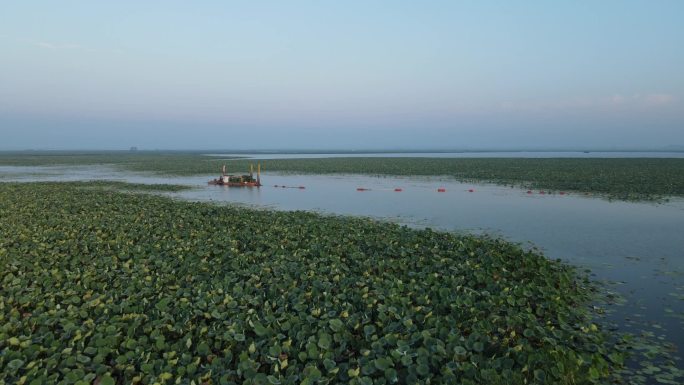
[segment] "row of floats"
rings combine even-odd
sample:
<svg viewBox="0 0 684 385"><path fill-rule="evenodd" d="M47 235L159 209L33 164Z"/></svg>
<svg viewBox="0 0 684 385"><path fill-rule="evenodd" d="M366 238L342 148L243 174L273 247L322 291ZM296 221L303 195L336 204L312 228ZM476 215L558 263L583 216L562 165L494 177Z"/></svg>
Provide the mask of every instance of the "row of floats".
<svg viewBox="0 0 684 385"><path fill-rule="evenodd" d="M222 172L221 176L208 182L210 185L221 185L231 187L258 187L262 186L260 177L261 165L257 163L256 172L256 178L254 178L254 168L252 164L249 165L250 169L249 174L240 175L228 174L226 171L225 163L222 168ZM285 188L298 189L302 190L306 188L305 186L296 186L274 185L275 188ZM392 189L379 189L381 190L398 192L402 192L403 188L396 188ZM372 189L363 187L359 187L355 190L361 192L368 191L372 191ZM436 189L438 193L445 193L447 190L443 186ZM539 195L551 194L553 193L542 190L538 191ZM470 193L474 193L475 189L471 188L465 191ZM531 190L527 190L526 194L531 195L535 193ZM566 192L560 190L559 195L566 195Z"/></svg>
<svg viewBox="0 0 684 385"><path fill-rule="evenodd" d="M296 186L276 185L272 186L278 188L302 189L302 190L307 188L304 186ZM357 187L355 190L360 192L373 191L374 189L362 187ZM400 192L404 191L403 188L395 188L393 189L376 189L382 191L389 191ZM543 195L550 194L554 194L553 192L540 190L535 194ZM441 187L436 189L437 192L442 193L448 192L445 187ZM531 190L527 190L525 194L531 195L536 193ZM466 190L468 193L473 193L477 190L471 188ZM557 193L560 195L567 195L567 192L561 191Z"/></svg>

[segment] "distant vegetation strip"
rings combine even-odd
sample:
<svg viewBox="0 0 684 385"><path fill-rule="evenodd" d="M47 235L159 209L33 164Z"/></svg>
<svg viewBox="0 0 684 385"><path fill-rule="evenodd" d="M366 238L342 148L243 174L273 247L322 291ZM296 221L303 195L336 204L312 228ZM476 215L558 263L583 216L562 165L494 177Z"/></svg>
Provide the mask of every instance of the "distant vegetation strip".
<svg viewBox="0 0 684 385"><path fill-rule="evenodd" d="M104 189L86 189L82 183L43 183L40 188L27 183L0 183L0 378L7 383L46 384L210 383L215 384L512 384L535 383L572 384L609 382L624 361L623 342L592 321L589 303L593 296L592 285L572 267L505 241L415 229L363 219L320 216L312 213L260 211L179 201L152 195L135 195Z"/></svg>
<svg viewBox="0 0 684 385"><path fill-rule="evenodd" d="M188 164L194 164L193 168L205 169L204 173L215 172L212 159L198 154L155 152L130 153L122 152L99 152L59 153L46 152L25 154L9 153L0 153L0 166L69 166L98 165L105 164L122 166L127 169L160 173L182 175L188 175Z"/></svg>
<svg viewBox="0 0 684 385"><path fill-rule="evenodd" d="M461 181L488 182L525 188L602 194L609 198L625 200L644 200L659 199L670 196L684 196L684 159L674 158L441 158L351 158L300 159L278 159L260 160L264 171L325 174L334 173L404 176L449 176ZM170 175L218 174L221 164L227 163L231 171L244 172L254 160L247 159L225 160L193 154L146 154L118 154L42 155L0 155L0 165L54 165L113 164L128 170Z"/></svg>
<svg viewBox="0 0 684 385"><path fill-rule="evenodd" d="M92 181L88 181L70 182L69 186L93 189L108 189L125 191L142 192L178 192L192 189L192 186L173 184L152 184L132 183L119 181L97 180Z"/></svg>

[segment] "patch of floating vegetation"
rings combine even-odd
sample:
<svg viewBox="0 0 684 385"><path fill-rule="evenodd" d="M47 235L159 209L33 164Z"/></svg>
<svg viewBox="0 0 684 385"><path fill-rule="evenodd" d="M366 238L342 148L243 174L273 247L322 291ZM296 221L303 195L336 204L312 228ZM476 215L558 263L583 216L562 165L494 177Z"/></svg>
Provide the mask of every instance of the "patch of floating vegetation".
<svg viewBox="0 0 684 385"><path fill-rule="evenodd" d="M18 173L12 172L12 173L0 171L0 180L7 180L17 178L17 176L24 178L34 177L35 178L48 177L54 175L49 173L33 172L22 172Z"/></svg>
<svg viewBox="0 0 684 385"><path fill-rule="evenodd" d="M607 286L600 290L596 298L595 313L605 319L601 322L606 329L616 331L621 328L621 333L613 334L615 345L619 349L629 353L626 357L623 368L618 371L618 376L611 381L615 383L640 384L681 384L684 380L684 372L681 368L681 359L677 354L676 348L662 333L664 328L659 323L646 320L643 314L633 313L618 325L609 321L617 309L615 306L633 305L623 296L610 288L620 282L604 282ZM670 309L664 309L665 313L674 312Z"/></svg>
<svg viewBox="0 0 684 385"><path fill-rule="evenodd" d="M51 383L104 384L142 383L293 384L425 384L429 383L494 384L550 383L559 384L599 383L620 378L627 342L597 324L590 304L595 295L595 286L574 268L502 240L415 229L361 218L328 217L306 212L274 212L178 201L160 196L127 194L108 188L84 188L85 183L0 184L0 377L6 383L45 384Z"/></svg>
<svg viewBox="0 0 684 385"><path fill-rule="evenodd" d="M101 180L89 181L69 182L70 187L76 187L94 189L109 189L125 191L142 192L177 192L189 190L193 188L192 186L173 184L152 184L132 183L119 181Z"/></svg>

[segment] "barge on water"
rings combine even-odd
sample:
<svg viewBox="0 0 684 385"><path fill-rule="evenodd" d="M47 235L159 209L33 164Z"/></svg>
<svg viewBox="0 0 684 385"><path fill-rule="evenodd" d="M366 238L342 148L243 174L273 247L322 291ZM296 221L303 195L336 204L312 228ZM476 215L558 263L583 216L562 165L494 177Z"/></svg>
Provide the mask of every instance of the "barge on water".
<svg viewBox="0 0 684 385"><path fill-rule="evenodd" d="M253 173L253 166L254 165L250 164L250 170L249 174L239 175L226 174L226 168L225 163L222 168L222 174L219 178L209 181L208 184L213 185L219 185L233 187L261 187L260 176L260 164L257 164L257 168L256 179L254 178Z"/></svg>

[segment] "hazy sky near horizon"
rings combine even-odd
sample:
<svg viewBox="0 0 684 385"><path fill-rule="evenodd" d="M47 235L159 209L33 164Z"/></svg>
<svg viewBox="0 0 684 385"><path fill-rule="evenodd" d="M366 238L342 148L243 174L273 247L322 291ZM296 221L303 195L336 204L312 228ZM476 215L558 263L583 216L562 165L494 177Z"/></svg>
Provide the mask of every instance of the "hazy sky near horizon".
<svg viewBox="0 0 684 385"><path fill-rule="evenodd" d="M74 0L70 1L5 1L0 3L0 150L37 149L124 149L134 145L144 149L369 148L659 147L684 143L684 1L423 1L127 1L105 2Z"/></svg>

